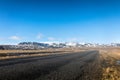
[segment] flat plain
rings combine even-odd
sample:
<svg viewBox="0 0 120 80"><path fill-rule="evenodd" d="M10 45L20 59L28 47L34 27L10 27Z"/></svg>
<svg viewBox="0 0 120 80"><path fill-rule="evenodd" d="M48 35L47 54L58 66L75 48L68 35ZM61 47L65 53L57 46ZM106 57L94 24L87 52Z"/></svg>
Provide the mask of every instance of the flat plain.
<svg viewBox="0 0 120 80"><path fill-rule="evenodd" d="M0 54L5 54L4 56L2 55L0 57L0 80L120 80L120 66L119 62L120 58L120 52L119 48L93 48L91 49L61 49L55 50L55 49L44 51L46 50L38 51L37 50L31 51L22 51L16 52L15 49L13 53L13 51L1 51Z"/></svg>

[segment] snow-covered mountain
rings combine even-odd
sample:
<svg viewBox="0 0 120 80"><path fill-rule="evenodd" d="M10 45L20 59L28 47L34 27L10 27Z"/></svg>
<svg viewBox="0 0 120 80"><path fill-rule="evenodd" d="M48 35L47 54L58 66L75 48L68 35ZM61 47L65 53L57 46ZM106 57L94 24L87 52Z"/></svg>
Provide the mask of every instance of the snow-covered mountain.
<svg viewBox="0 0 120 80"><path fill-rule="evenodd" d="M62 48L77 47L120 47L120 43L116 43L106 44L99 44L93 43L95 44L91 43L85 43L71 42L40 42L42 43L36 42L22 42L17 45L0 45L0 49L36 49L51 48Z"/></svg>

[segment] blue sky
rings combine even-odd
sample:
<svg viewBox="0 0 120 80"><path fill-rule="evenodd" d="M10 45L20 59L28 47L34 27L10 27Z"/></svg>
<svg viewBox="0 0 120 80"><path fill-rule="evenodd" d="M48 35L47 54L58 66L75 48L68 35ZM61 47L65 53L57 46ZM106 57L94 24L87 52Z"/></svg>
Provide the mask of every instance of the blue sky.
<svg viewBox="0 0 120 80"><path fill-rule="evenodd" d="M18 43L22 41L30 41L43 42L56 41L65 42L69 41L86 42L99 43L103 43L120 42L120 1L118 0L0 0L0 44L13 44Z"/></svg>

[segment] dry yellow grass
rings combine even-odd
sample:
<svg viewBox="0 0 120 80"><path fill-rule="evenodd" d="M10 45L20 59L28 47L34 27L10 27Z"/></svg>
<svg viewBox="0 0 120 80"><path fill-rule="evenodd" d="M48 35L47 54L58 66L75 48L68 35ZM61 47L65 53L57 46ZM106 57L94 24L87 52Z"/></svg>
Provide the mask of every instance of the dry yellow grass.
<svg viewBox="0 0 120 80"><path fill-rule="evenodd" d="M85 51L84 50L74 49L74 50L70 48L60 48L58 49L51 49L37 50L0 50L0 60L7 59L18 58L29 57L33 56L31 57L40 56L45 56L50 55L61 54L65 53L64 54L66 53L77 52Z"/></svg>
<svg viewBox="0 0 120 80"><path fill-rule="evenodd" d="M105 50L101 51L102 60L103 60L102 66L103 70L103 75L102 80L120 80L120 65L117 65L117 61L120 60L120 56L119 53L120 55L120 50L118 49L109 49L105 51L103 51Z"/></svg>
<svg viewBox="0 0 120 80"><path fill-rule="evenodd" d="M23 53L36 52L42 52L40 53L44 52L42 53L46 52L51 53L49 52L61 51L65 51L63 52L69 51L73 51L71 52L75 51L74 52L78 51L76 52L81 51L86 51L84 49L80 49L72 48L60 48L56 49L50 49L36 50L0 50L0 54L3 53Z"/></svg>
<svg viewBox="0 0 120 80"><path fill-rule="evenodd" d="M45 49L47 50L0 50L0 53L23 53L36 52L51 52L56 50L49 50ZM57 49L56 51L58 51Z"/></svg>

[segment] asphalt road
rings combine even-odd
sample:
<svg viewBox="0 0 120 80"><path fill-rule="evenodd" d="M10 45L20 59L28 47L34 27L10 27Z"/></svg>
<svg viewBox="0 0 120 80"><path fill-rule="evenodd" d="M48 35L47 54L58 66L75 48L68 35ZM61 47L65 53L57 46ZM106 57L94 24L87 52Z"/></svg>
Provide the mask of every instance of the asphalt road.
<svg viewBox="0 0 120 80"><path fill-rule="evenodd" d="M46 80L69 80L67 79L71 80L95 80L97 76L97 80L101 79L100 78L100 71L98 75L97 71L100 70L98 66L100 63L99 55L99 51L86 51L84 52L78 52L63 54L64 53L54 55L44 56L40 57L40 56L35 57L23 58L16 59L2 60L0 62L0 80L43 80L41 79ZM54 78L54 76L51 76L51 78L45 78L52 74L56 74L60 73L61 71L61 74L67 75L66 78ZM76 71L72 70L73 72L69 74L67 73L71 70L69 68L72 66L78 67L77 74ZM64 74L62 70L66 66L68 65L67 72L64 71ZM69 77L67 78L67 76L74 76L70 78ZM73 73L76 73L76 75L73 75ZM57 71L56 72L56 73L53 72ZM77 65L76 63L77 61ZM70 64L71 66L69 66ZM99 78L98 76L99 74Z"/></svg>

